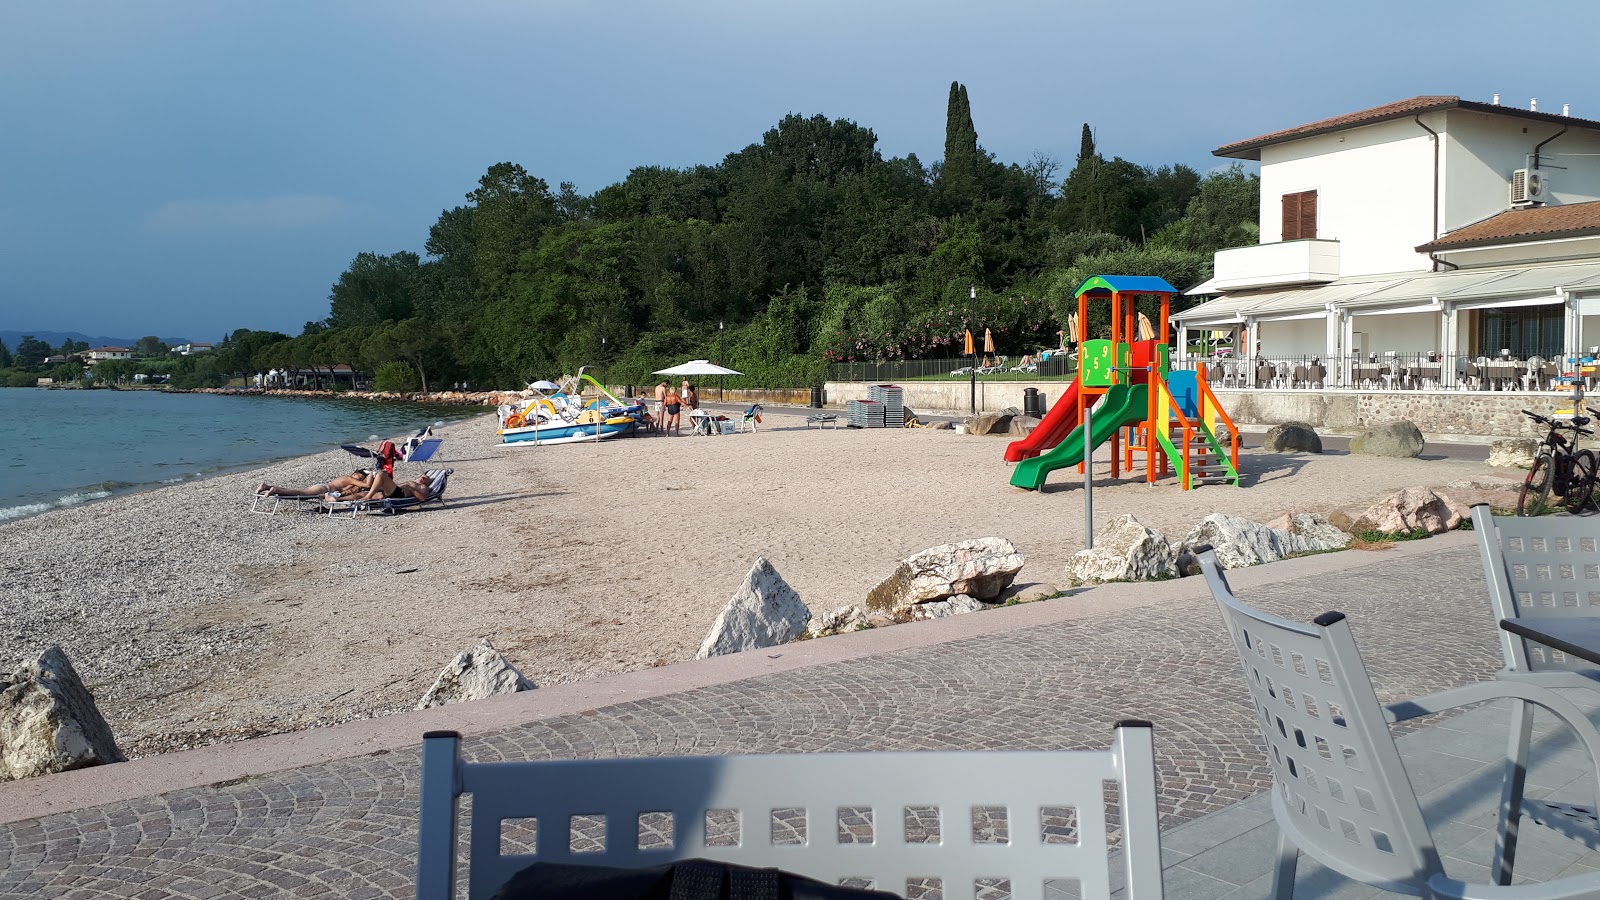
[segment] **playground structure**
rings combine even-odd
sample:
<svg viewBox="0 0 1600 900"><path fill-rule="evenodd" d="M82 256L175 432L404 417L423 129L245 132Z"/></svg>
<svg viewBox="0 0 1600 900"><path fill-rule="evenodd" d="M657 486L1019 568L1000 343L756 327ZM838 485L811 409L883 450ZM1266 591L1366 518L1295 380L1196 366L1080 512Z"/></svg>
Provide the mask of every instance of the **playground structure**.
<svg viewBox="0 0 1600 900"><path fill-rule="evenodd" d="M1135 455L1143 453L1142 466L1147 483L1175 473L1184 490L1204 484L1238 484L1238 429L1208 386L1203 364L1194 371L1170 371L1170 300L1177 290L1158 276L1095 276L1086 279L1075 293L1084 340L1079 341L1079 374L1030 435L1007 446L1005 460L1017 463L1009 483L1030 490L1041 490L1050 472L1076 464L1084 472L1084 438L1082 424L1089 409L1091 447L1111 443L1111 476L1120 477L1125 467L1131 475L1140 468ZM1131 340L1138 334L1135 300L1138 296L1156 296L1160 301L1159 333L1142 340ZM1110 300L1110 339L1087 340L1090 300Z"/></svg>

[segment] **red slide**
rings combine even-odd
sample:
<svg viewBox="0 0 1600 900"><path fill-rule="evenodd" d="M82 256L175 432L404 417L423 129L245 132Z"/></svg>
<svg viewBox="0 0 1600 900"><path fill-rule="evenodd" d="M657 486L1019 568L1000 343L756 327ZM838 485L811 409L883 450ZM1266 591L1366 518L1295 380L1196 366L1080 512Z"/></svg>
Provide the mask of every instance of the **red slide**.
<svg viewBox="0 0 1600 900"><path fill-rule="evenodd" d="M1051 408L1034 431L1027 436L1008 445L1005 455L1006 462L1015 462L1035 457L1055 447L1078 426L1077 398L1079 387L1079 381L1074 379L1066 391Z"/></svg>

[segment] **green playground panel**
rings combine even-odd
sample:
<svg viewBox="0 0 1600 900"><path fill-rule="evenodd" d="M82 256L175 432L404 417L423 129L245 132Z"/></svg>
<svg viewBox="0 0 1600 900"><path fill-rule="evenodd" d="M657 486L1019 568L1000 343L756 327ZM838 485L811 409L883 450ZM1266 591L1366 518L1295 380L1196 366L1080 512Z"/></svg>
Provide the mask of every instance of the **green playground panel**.
<svg viewBox="0 0 1600 900"><path fill-rule="evenodd" d="M1089 387L1107 387L1113 384L1114 368L1112 342L1103 338L1081 342L1079 361L1082 384ZM1125 353L1121 354L1125 361Z"/></svg>

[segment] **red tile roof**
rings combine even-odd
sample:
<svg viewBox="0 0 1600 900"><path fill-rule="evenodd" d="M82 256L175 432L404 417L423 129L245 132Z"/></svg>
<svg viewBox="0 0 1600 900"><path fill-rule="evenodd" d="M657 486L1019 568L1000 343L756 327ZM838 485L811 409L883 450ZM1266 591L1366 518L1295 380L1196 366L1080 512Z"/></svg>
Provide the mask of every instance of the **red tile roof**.
<svg viewBox="0 0 1600 900"><path fill-rule="evenodd" d="M1507 211L1449 233L1433 241L1414 248L1419 252L1427 252L1579 236L1600 235L1600 201L1565 205L1534 207Z"/></svg>
<svg viewBox="0 0 1600 900"><path fill-rule="evenodd" d="M1590 120L1493 104L1463 100L1457 95L1429 95L1416 97L1356 112L1346 114L1228 144L1213 151L1215 156L1259 160L1262 147L1287 141L1415 115L1428 111L1457 108L1554 124L1600 130L1600 121Z"/></svg>

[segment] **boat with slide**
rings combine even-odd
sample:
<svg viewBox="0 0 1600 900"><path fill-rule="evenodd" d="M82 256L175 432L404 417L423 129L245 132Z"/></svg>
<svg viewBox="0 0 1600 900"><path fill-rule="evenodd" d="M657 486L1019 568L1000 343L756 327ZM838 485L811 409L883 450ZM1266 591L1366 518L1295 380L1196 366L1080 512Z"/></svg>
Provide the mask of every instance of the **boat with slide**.
<svg viewBox="0 0 1600 900"><path fill-rule="evenodd" d="M646 413L642 401L619 400L580 367L578 375L565 377L559 385L548 382L536 382L528 388L532 396L520 403L502 405L499 409L499 434L503 443L524 446L592 442L630 433L644 421ZM586 384L593 387L595 394L592 398L585 398Z"/></svg>

